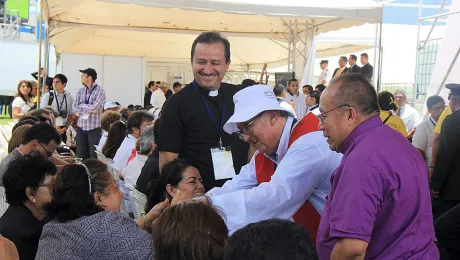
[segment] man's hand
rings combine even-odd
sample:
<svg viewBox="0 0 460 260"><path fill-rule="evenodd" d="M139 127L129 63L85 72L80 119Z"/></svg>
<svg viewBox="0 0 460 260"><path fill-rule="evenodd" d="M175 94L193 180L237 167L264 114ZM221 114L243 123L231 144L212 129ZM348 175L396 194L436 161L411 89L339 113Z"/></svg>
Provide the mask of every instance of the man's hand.
<svg viewBox="0 0 460 260"><path fill-rule="evenodd" d="M438 198L439 194L439 191L431 190L430 189L431 193L431 196L434 198Z"/></svg>

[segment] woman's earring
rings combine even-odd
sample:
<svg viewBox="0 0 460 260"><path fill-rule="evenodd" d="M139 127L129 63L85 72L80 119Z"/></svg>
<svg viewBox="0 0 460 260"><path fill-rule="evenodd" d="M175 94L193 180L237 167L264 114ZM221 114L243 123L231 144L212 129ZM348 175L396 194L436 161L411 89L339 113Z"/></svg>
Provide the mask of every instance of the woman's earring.
<svg viewBox="0 0 460 260"><path fill-rule="evenodd" d="M33 199L32 203L33 201L34 205L36 203L36 199Z"/></svg>

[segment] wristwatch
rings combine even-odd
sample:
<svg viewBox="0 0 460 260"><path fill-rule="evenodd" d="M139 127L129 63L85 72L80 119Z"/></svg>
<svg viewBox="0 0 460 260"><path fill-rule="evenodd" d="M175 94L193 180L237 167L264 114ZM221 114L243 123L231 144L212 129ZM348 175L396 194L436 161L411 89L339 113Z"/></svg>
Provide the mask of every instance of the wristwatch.
<svg viewBox="0 0 460 260"><path fill-rule="evenodd" d="M434 168L434 164L431 164L431 162L428 166L428 168Z"/></svg>

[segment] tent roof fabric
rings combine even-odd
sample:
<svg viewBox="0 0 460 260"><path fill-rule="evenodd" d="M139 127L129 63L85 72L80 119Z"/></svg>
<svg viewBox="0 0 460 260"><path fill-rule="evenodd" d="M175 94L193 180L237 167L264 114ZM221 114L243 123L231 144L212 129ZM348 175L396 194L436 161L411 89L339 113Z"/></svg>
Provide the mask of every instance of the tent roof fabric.
<svg viewBox="0 0 460 260"><path fill-rule="evenodd" d="M267 63L279 63L287 60L287 39L289 35L289 22L297 23L297 33L303 33L308 26L314 26L317 34L363 24L369 22L380 22L382 18L382 6L371 0L352 0L348 1L336 0L287 0L283 1L271 0L254 0L250 2L241 0L197 0L191 1L171 0L47 0L45 7L46 18L50 27L50 40L58 52L86 53L131 56L143 56L163 61L172 60L188 60L190 56L190 47L196 35L204 31L215 30L228 37L232 46L232 64L244 66ZM350 44L336 44L334 48L329 44L323 47L317 46L318 51L336 49L345 46L352 51L370 47Z"/></svg>

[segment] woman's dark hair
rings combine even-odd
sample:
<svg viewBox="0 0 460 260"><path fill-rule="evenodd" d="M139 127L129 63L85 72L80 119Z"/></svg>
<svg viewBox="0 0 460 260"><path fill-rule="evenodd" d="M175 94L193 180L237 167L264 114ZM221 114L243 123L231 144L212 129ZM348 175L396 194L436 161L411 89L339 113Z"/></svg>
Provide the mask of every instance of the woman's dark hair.
<svg viewBox="0 0 460 260"><path fill-rule="evenodd" d="M200 202L192 201L176 205L165 211L156 221L153 226L152 238L155 255L155 259L159 260L174 259L201 260L222 260L224 255L224 250L228 237L228 229L223 219L212 206Z"/></svg>
<svg viewBox="0 0 460 260"><path fill-rule="evenodd" d="M13 126L12 131L13 132L18 128L21 126L28 125L32 126L38 123L38 121L30 120L32 119L26 119L28 120L23 120L18 122L18 123Z"/></svg>
<svg viewBox="0 0 460 260"><path fill-rule="evenodd" d="M31 82L27 80L21 80L18 85L17 89L18 93L18 96L22 98L24 102L27 102L24 95L20 92L20 87L25 83L30 90L31 90L28 95L29 99L30 98L34 97L32 95L32 87L33 89Z"/></svg>
<svg viewBox="0 0 460 260"><path fill-rule="evenodd" d="M122 116L121 113L117 112L118 111L107 110L102 114L101 119L101 127L103 130L108 132L110 130L110 126L114 123L121 120Z"/></svg>
<svg viewBox="0 0 460 260"><path fill-rule="evenodd" d="M395 102L394 104L394 95L391 93L387 91L383 91L378 94L378 103L381 110L386 111L394 110L395 111L399 109L399 108Z"/></svg>
<svg viewBox="0 0 460 260"><path fill-rule="evenodd" d="M126 109L121 109L120 112L121 113L123 118L126 120L128 120L129 116L129 110L125 108Z"/></svg>
<svg viewBox="0 0 460 260"><path fill-rule="evenodd" d="M107 188L110 184L112 179L111 175L108 171L107 166L101 161L94 159L86 159L83 163L89 169L89 174L83 165L79 164L69 164L64 167L55 180L52 191L52 202L45 208L50 219L56 219L61 222L72 220L84 216L89 216L104 211L104 209L96 204L94 200L93 194L97 192L105 194Z"/></svg>
<svg viewBox="0 0 460 260"><path fill-rule="evenodd" d="M25 136L32 126L33 125L22 125L14 130L10 139L8 143L8 153L10 153L15 149L19 147L23 141Z"/></svg>
<svg viewBox="0 0 460 260"><path fill-rule="evenodd" d="M115 123L109 129L106 141L102 149L102 153L108 158L113 159L116 153L124 139L126 135L126 125L124 122L120 121Z"/></svg>
<svg viewBox="0 0 460 260"><path fill-rule="evenodd" d="M9 204L21 204L28 199L25 188L30 187L35 190L42 184L47 176L54 176L56 173L56 167L51 161L44 159L38 152L34 152L29 155L21 156L10 162L3 177L3 183L5 190L6 199Z"/></svg>
<svg viewBox="0 0 460 260"><path fill-rule="evenodd" d="M164 166L161 172L160 178L152 180L149 185L150 187L148 191L148 197L146 205L145 212L148 212L157 204L164 201L167 197L171 202L172 198L166 190L167 183L175 187L176 187L183 178L183 174L188 168L193 166L183 159L175 159Z"/></svg>

